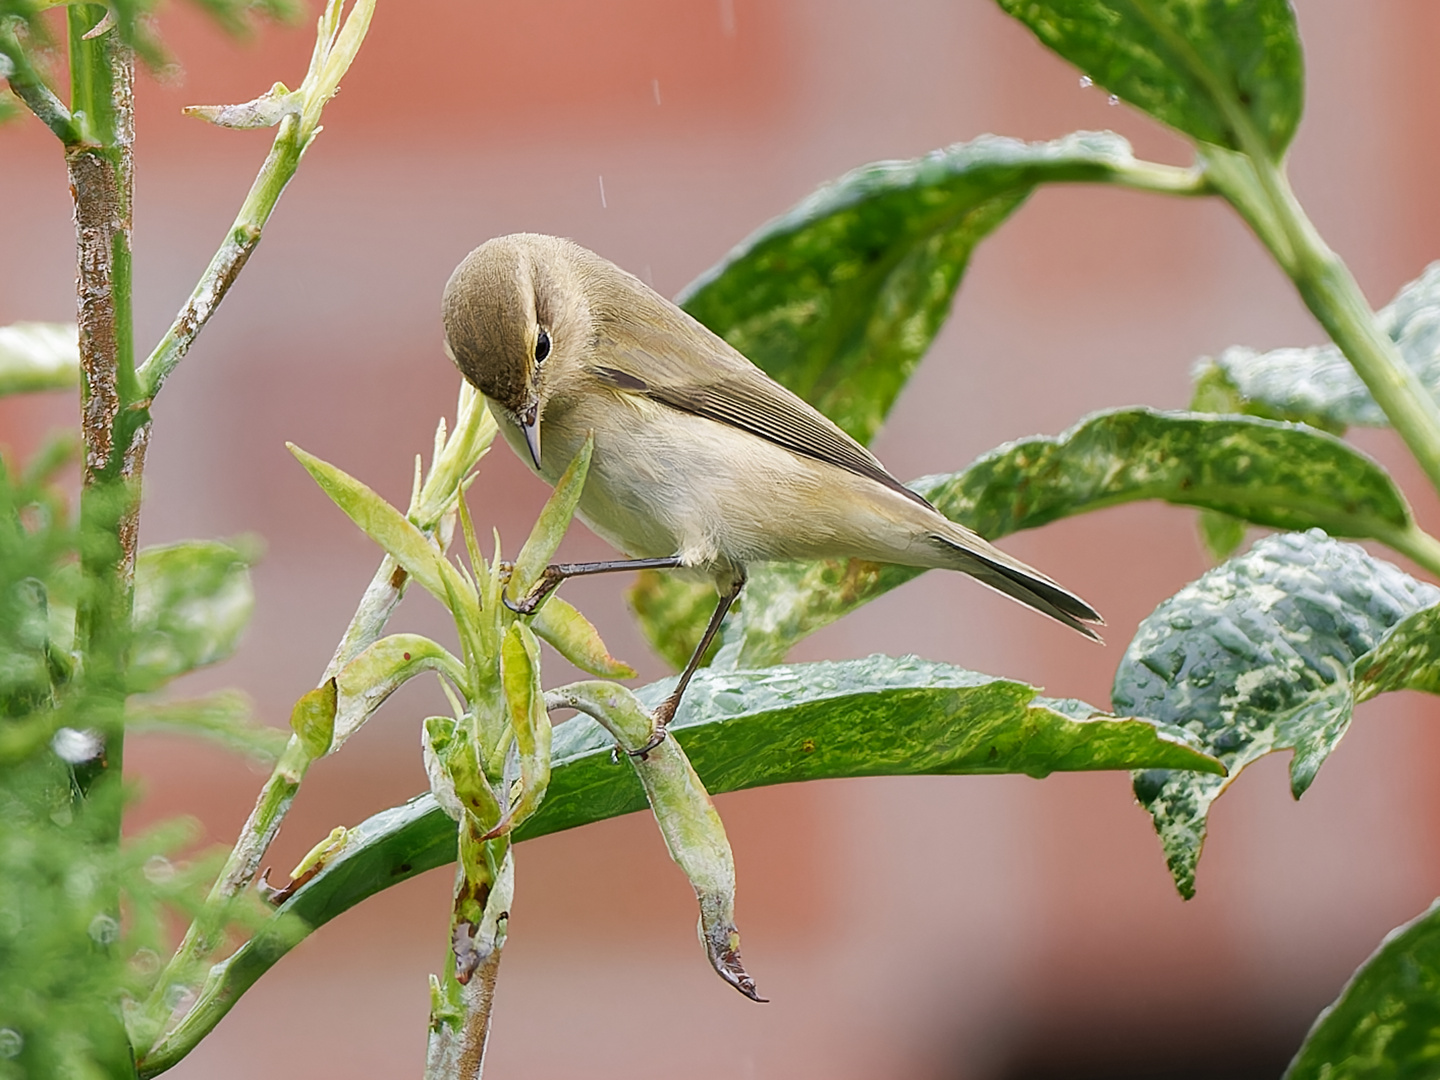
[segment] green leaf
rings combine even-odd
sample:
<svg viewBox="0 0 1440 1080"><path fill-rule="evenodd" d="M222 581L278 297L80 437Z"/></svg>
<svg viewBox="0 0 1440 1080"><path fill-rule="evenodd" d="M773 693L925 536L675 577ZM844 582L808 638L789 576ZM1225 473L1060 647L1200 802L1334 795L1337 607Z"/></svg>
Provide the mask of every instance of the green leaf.
<svg viewBox="0 0 1440 1080"><path fill-rule="evenodd" d="M595 627L575 608L557 596L551 596L528 622L536 636L550 644L561 656L581 670L600 677L626 679L635 677L637 673L631 666L612 657Z"/></svg>
<svg viewBox="0 0 1440 1080"><path fill-rule="evenodd" d="M132 645L127 688L132 692L151 691L183 673L224 659L234 651L251 614L254 600L248 569L259 558L259 543L246 539L233 544L216 541L192 541L141 550L136 563Z"/></svg>
<svg viewBox="0 0 1440 1080"><path fill-rule="evenodd" d="M464 694L469 695L469 675L461 661L431 639L417 634L394 634L374 642L343 667L336 677L338 693L333 736L328 752L336 752L396 689L423 671L432 670L444 673Z"/></svg>
<svg viewBox="0 0 1440 1080"><path fill-rule="evenodd" d="M1081 702L1040 698L1033 687L919 659L876 656L864 660L797 665L750 672L696 674L671 728L708 792L717 793L771 784L842 776L1021 773L1039 777L1057 771L1150 767L1220 771L1220 764L1193 748L1193 740L1179 729L1138 719L1114 719ZM367 897L408 878L456 859L456 824L429 793L368 819L349 831L345 850L276 911L277 920L289 916L314 929ZM543 807L513 835L518 841L644 809L647 805L641 782L600 725L584 716L559 724L554 733L551 780ZM279 923L259 934L220 966L196 1014L211 1026L295 941ZM649 686L637 695L648 709L672 688L669 680ZM436 725L442 740L453 727L448 721Z"/></svg>
<svg viewBox="0 0 1440 1080"><path fill-rule="evenodd" d="M948 517L992 540L1072 515L1149 498L1225 513L1255 524L1292 529L1320 526L1340 536L1376 538L1403 545L1411 535L1410 509L1388 474L1374 461L1337 438L1303 426L1252 418L1130 408L1093 414L1057 437L1034 437L998 447L959 474L922 478L911 485ZM734 666L750 668L780 661L793 642L923 572L914 568L835 560L809 564L774 564L755 568L747 585L741 619L727 637L725 660L735 655Z"/></svg>
<svg viewBox="0 0 1440 1080"><path fill-rule="evenodd" d="M1214 511L1202 510L1197 516L1197 527L1203 546L1215 563L1221 562L1233 555L1243 544L1246 536L1246 523L1238 518Z"/></svg>
<svg viewBox="0 0 1440 1080"><path fill-rule="evenodd" d="M1055 182L1133 183L1141 173L1152 181L1156 167L1136 160L1127 141L1112 133L1078 132L1052 142L1030 143L989 135L911 160L867 164L824 187L752 235L680 295L680 305L776 379L811 403L864 444L872 439L947 316L974 247L1016 210L1039 184ZM678 668L688 659L714 606L713 590L649 571L641 573L630 597L650 644Z"/></svg>
<svg viewBox="0 0 1440 1080"><path fill-rule="evenodd" d="M1436 1075L1435 1061L1440 1057L1440 958L1440 901L1436 901L1424 914L1388 934L1375 953L1354 973L1337 1000L1320 1014L1284 1076L1284 1080L1428 1080Z"/></svg>
<svg viewBox="0 0 1440 1080"><path fill-rule="evenodd" d="M594 439L591 433L557 482L551 495L547 500L515 562L510 590L513 600L524 599L538 582L559 546L573 517L584 486L593 451Z"/></svg>
<svg viewBox="0 0 1440 1080"><path fill-rule="evenodd" d="M509 832L533 815L544 799L551 776L552 728L546 707L542 685L538 642L531 630L521 622L514 622L506 633L501 650L501 679L511 731L514 737L520 771L518 795L506 800L507 810L494 831Z"/></svg>
<svg viewBox="0 0 1440 1080"><path fill-rule="evenodd" d="M1301 420L1339 432L1348 426L1388 427L1387 419L1338 347L1328 344L1301 348L1283 348L1262 352L1239 346L1226 349L1218 358L1201 360L1194 374L1198 385L1208 381L1224 387L1246 412L1279 418ZM1380 328L1394 341L1404 361L1412 367L1432 394L1440 398L1440 261L1429 265L1420 277L1404 286L1391 302L1375 314Z"/></svg>
<svg viewBox="0 0 1440 1080"><path fill-rule="evenodd" d="M126 727L130 733L179 733L209 738L233 750L272 764L278 759L288 740L287 732L255 721L251 699L238 691L224 690L197 699L161 702L133 699L127 702Z"/></svg>
<svg viewBox="0 0 1440 1080"><path fill-rule="evenodd" d="M1030 143L989 135L911 160L879 162L861 167L828 184L751 236L677 297L681 306L780 382L810 402L861 442L869 442L949 313L952 299L973 249L1043 182L1118 181L1136 164L1128 142L1113 133L1078 132L1052 142Z"/></svg>
<svg viewBox="0 0 1440 1080"><path fill-rule="evenodd" d="M354 523L384 550L393 557L408 574L450 610L453 598L472 596L474 589L417 526L370 488L338 468L311 455L293 444L287 443L288 447L321 488Z"/></svg>
<svg viewBox="0 0 1440 1080"><path fill-rule="evenodd" d="M1041 42L1071 62L1098 85L1194 139L1249 153L1263 150L1275 161L1283 155L1298 126L1303 106L1304 78L1302 50L1289 0L998 0L1001 8L1028 26Z"/></svg>
<svg viewBox="0 0 1440 1080"><path fill-rule="evenodd" d="M38 390L71 389L79 385L78 332L75 324L21 322L0 328L0 396Z"/></svg>
<svg viewBox="0 0 1440 1080"><path fill-rule="evenodd" d="M292 709L290 725L310 760L318 759L329 752L333 743L336 725L337 697L336 679L330 678L298 699Z"/></svg>
<svg viewBox="0 0 1440 1080"><path fill-rule="evenodd" d="M1321 764L1346 732L1356 703L1380 691L1410 684L1429 689L1434 611L1417 622L1403 619L1440 602L1440 589L1413 579L1397 568L1315 531L1266 537L1244 555L1209 572L1165 602L1142 623L1117 670L1112 696L1115 707L1186 728L1229 769L1224 779L1152 769L1136 775L1135 795L1151 814L1181 895L1193 896L1195 873L1211 804L1246 766L1268 753L1292 748L1291 789L1297 798L1308 788Z"/></svg>
<svg viewBox="0 0 1440 1080"><path fill-rule="evenodd" d="M720 817L678 739L663 738L651 745L651 737L655 730L651 714L630 690L609 682L576 683L552 693L547 699L552 709L568 705L597 720L624 750L643 788L670 855L690 881L700 907L700 937L713 969L728 983L753 1000L762 1001L741 959L734 910L736 883L733 855Z"/></svg>

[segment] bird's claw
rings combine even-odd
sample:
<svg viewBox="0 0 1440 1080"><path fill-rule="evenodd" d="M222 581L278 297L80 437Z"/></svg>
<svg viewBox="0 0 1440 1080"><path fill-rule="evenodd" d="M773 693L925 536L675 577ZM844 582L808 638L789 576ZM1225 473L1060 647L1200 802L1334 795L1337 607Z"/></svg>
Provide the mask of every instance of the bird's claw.
<svg viewBox="0 0 1440 1080"><path fill-rule="evenodd" d="M669 724L673 718L678 702L672 698L668 698L652 713L653 733L644 746L636 750L627 750L626 753L633 757L645 758L652 751L666 738Z"/></svg>
<svg viewBox="0 0 1440 1080"><path fill-rule="evenodd" d="M533 614L543 602L565 579L565 575L557 566L551 565L545 568L539 580L526 595L517 601L511 599L507 590L501 592L502 601L508 609L517 614L527 616ZM501 563L501 571L505 575L513 574L514 564Z"/></svg>

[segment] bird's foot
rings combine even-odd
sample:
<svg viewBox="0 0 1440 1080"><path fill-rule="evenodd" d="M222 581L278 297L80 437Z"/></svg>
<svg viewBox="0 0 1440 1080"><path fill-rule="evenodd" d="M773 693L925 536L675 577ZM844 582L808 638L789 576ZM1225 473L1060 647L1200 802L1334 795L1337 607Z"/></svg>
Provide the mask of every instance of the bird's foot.
<svg viewBox="0 0 1440 1080"><path fill-rule="evenodd" d="M679 701L672 697L661 703L651 715L653 731L651 736L644 746L636 750L625 751L631 756L644 759L666 738L669 723L671 723Z"/></svg>
<svg viewBox="0 0 1440 1080"><path fill-rule="evenodd" d="M507 587L501 594L504 605L517 614L527 616L533 614L549 595L564 581L567 576L561 568L553 564L547 566L536 583L526 595L517 601L511 599ZM501 574L507 581L513 575L514 563L501 563Z"/></svg>

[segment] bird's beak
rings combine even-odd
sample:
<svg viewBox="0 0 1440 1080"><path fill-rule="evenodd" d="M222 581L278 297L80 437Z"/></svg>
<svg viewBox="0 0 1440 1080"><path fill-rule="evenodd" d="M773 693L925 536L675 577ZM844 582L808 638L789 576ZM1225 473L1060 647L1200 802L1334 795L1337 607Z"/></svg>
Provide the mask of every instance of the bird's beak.
<svg viewBox="0 0 1440 1080"><path fill-rule="evenodd" d="M538 401L531 404L519 417L528 448L537 471L541 468L541 457L540 434L538 426Z"/></svg>

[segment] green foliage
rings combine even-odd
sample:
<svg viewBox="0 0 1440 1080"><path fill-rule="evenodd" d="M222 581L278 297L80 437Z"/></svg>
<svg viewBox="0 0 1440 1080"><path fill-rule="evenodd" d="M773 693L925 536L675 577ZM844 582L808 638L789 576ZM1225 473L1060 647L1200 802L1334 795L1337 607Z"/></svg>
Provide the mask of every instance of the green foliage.
<svg viewBox="0 0 1440 1080"><path fill-rule="evenodd" d="M260 545L251 538L232 544L216 541L192 541L142 550L136 560L133 617L134 637L128 665L128 686L133 693L151 691L183 673L221 661L233 653L253 610L254 597L248 571L259 557Z"/></svg>
<svg viewBox="0 0 1440 1080"><path fill-rule="evenodd" d="M1244 555L1213 570L1165 602L1142 623L1117 670L1112 696L1116 708L1184 727L1228 767L1229 775L1221 779L1149 769L1136 775L1135 794L1152 814L1178 888L1187 898L1194 892L1194 877L1210 805L1246 766L1269 752L1292 748L1291 789L1297 798L1311 785L1319 768L1347 730L1356 703L1380 691L1406 686L1417 665L1406 649L1424 645L1428 625L1401 621L1440 602L1440 590L1317 531L1269 537ZM1404 639L1378 657L1371 652L1403 625Z"/></svg>
<svg viewBox="0 0 1440 1080"><path fill-rule="evenodd" d="M1045 45L1063 56L1102 87L1194 139L1250 154L1261 148L1276 160L1284 154L1298 126L1303 104L1303 59L1293 11L1288 0L997 0L1006 12L1026 24Z"/></svg>
<svg viewBox="0 0 1440 1080"><path fill-rule="evenodd" d="M146 993L166 950L160 909L167 905L193 912L215 867L212 861L186 866L169 861L193 836L189 825L175 822L114 847L105 834L121 789L113 784L81 800L78 777L106 754L105 738L91 726L95 713L110 706L105 695L92 692L76 674L69 655L77 590L74 568L81 540L52 481L54 471L68 460L68 443L42 454L20 475L0 457L0 823L0 1077L110 1077L113 1063L130 1057L121 1029L113 1021L120 994Z"/></svg>
<svg viewBox="0 0 1440 1080"><path fill-rule="evenodd" d="M1229 348L1213 359L1204 359L1196 368L1197 389L1208 385L1207 393L1229 393L1232 411L1303 421L1340 433L1350 426L1385 426L1390 422L1338 347L1329 343L1310 347L1288 347L1261 352L1241 346ZM1440 263L1433 263L1416 280L1406 284L1390 303L1375 314L1378 324L1430 392L1440 397Z"/></svg>
<svg viewBox="0 0 1440 1080"><path fill-rule="evenodd" d="M294 707L290 736L255 724L238 694L171 702L153 694L174 678L232 653L250 613L252 544L188 543L140 553L131 606L122 533L138 511L134 486L118 481L86 487L81 536L49 482L66 453L53 449L22 475L0 457L0 991L0 1076L78 1075L156 1074L183 1057L267 968L317 926L392 883L459 857L446 974L432 983L431 1065L466 1061L466 1031L488 1016L482 971L503 946L517 841L651 806L669 850L696 889L705 951L722 978L755 995L738 955L733 858L708 792L830 777L1131 769L1182 894L1191 894L1210 804L1256 758L1290 748L1292 793L1303 794L1364 700L1392 689L1440 692L1440 591L1334 537L1375 539L1440 574L1440 541L1421 530L1393 478L1342 438L1348 426L1390 424L1440 488L1440 263L1406 288L1377 318L1295 201L1282 165L1303 111L1303 64L1293 11L1286 0L999 0L1000 6L1091 79L1191 139L1197 164L1188 170L1138 160L1118 135L1082 132L1039 145L986 136L906 162L880 162L851 172L759 230L681 296L688 310L862 441L872 439L943 324L975 248L1044 183L1086 182L1227 199L1266 245L1335 344L1262 353L1236 347L1198 365L1191 413L1128 408L1092 414L1065 432L1002 445L960 472L914 482L941 512L991 538L1122 503L1153 499L1200 510L1202 539L1217 559L1239 550L1249 525L1281 530L1182 589L1143 622L1114 676L1114 717L1080 702L1042 699L1033 687L909 657L776 667L794 642L918 573L855 561L756 567L712 669L695 678L668 737L658 742L650 712L672 683L630 691L610 681L545 690L539 640L602 679L631 677L582 614L557 595L523 612L507 606L543 586L590 466L589 445L562 479L513 566L483 556L460 493L496 431L473 391L462 394L453 438L440 426L430 473L404 513L342 470L295 450L317 483L387 553L328 669ZM422 671L438 671L455 713L424 723L429 794L318 844L262 921L236 908L311 761L338 750L396 688ZM97 783L119 751L126 722L203 733L274 760L274 772L208 899L196 898L202 873L167 861L186 836L177 826L119 845L120 785ZM189 305L132 380L117 414L136 424L245 260L364 35L372 6L330 3L304 85L240 107L252 120L289 123ZM1291 1076L1430 1075L1436 972L1434 910L1387 941L1315 1027ZM70 146L112 129L117 38L154 66L166 59L147 29L151 0L74 7L71 18L73 117L34 60L48 45L35 0L0 0L0 78ZM0 329L0 394L75 385L74 330L22 324ZM648 574L635 589L643 629L669 659L684 660L714 602L711 593ZM383 627L412 579L452 612L459 650ZM299 11L291 0L198 0L227 30ZM191 934L157 977L165 904L195 913ZM254 935L204 978L225 924L239 917ZM128 330L128 263L116 270L117 321ZM194 1004L172 1018L171 988L199 990ZM469 566L445 552L459 521ZM110 39L80 40L103 16L114 21ZM145 1004L127 1012L128 1036L116 1020L122 995ZM586 713L551 732L550 709ZM96 146L124 165L127 147Z"/></svg>
<svg viewBox="0 0 1440 1080"><path fill-rule="evenodd" d="M72 324L58 324L26 322L0 328L0 396L29 391L74 388L79 384L79 358L76 326Z"/></svg>
<svg viewBox="0 0 1440 1080"><path fill-rule="evenodd" d="M1438 900L1423 915L1389 933L1377 951L1352 976L1337 1001L1321 1013L1285 1074L1283 1080L1424 1080L1435 1075L1435 1061L1440 1055L1440 909Z"/></svg>
<svg viewBox="0 0 1440 1080"><path fill-rule="evenodd" d="M1036 187L1049 182L1122 182L1136 162L1127 141L1113 133L1079 132L1053 142L1029 143L989 135L909 161L881 162L864 166L825 186L784 215L762 227L680 295L681 306L783 384L813 404L863 444L869 442L948 315L955 291L975 247L1025 201Z"/></svg>

